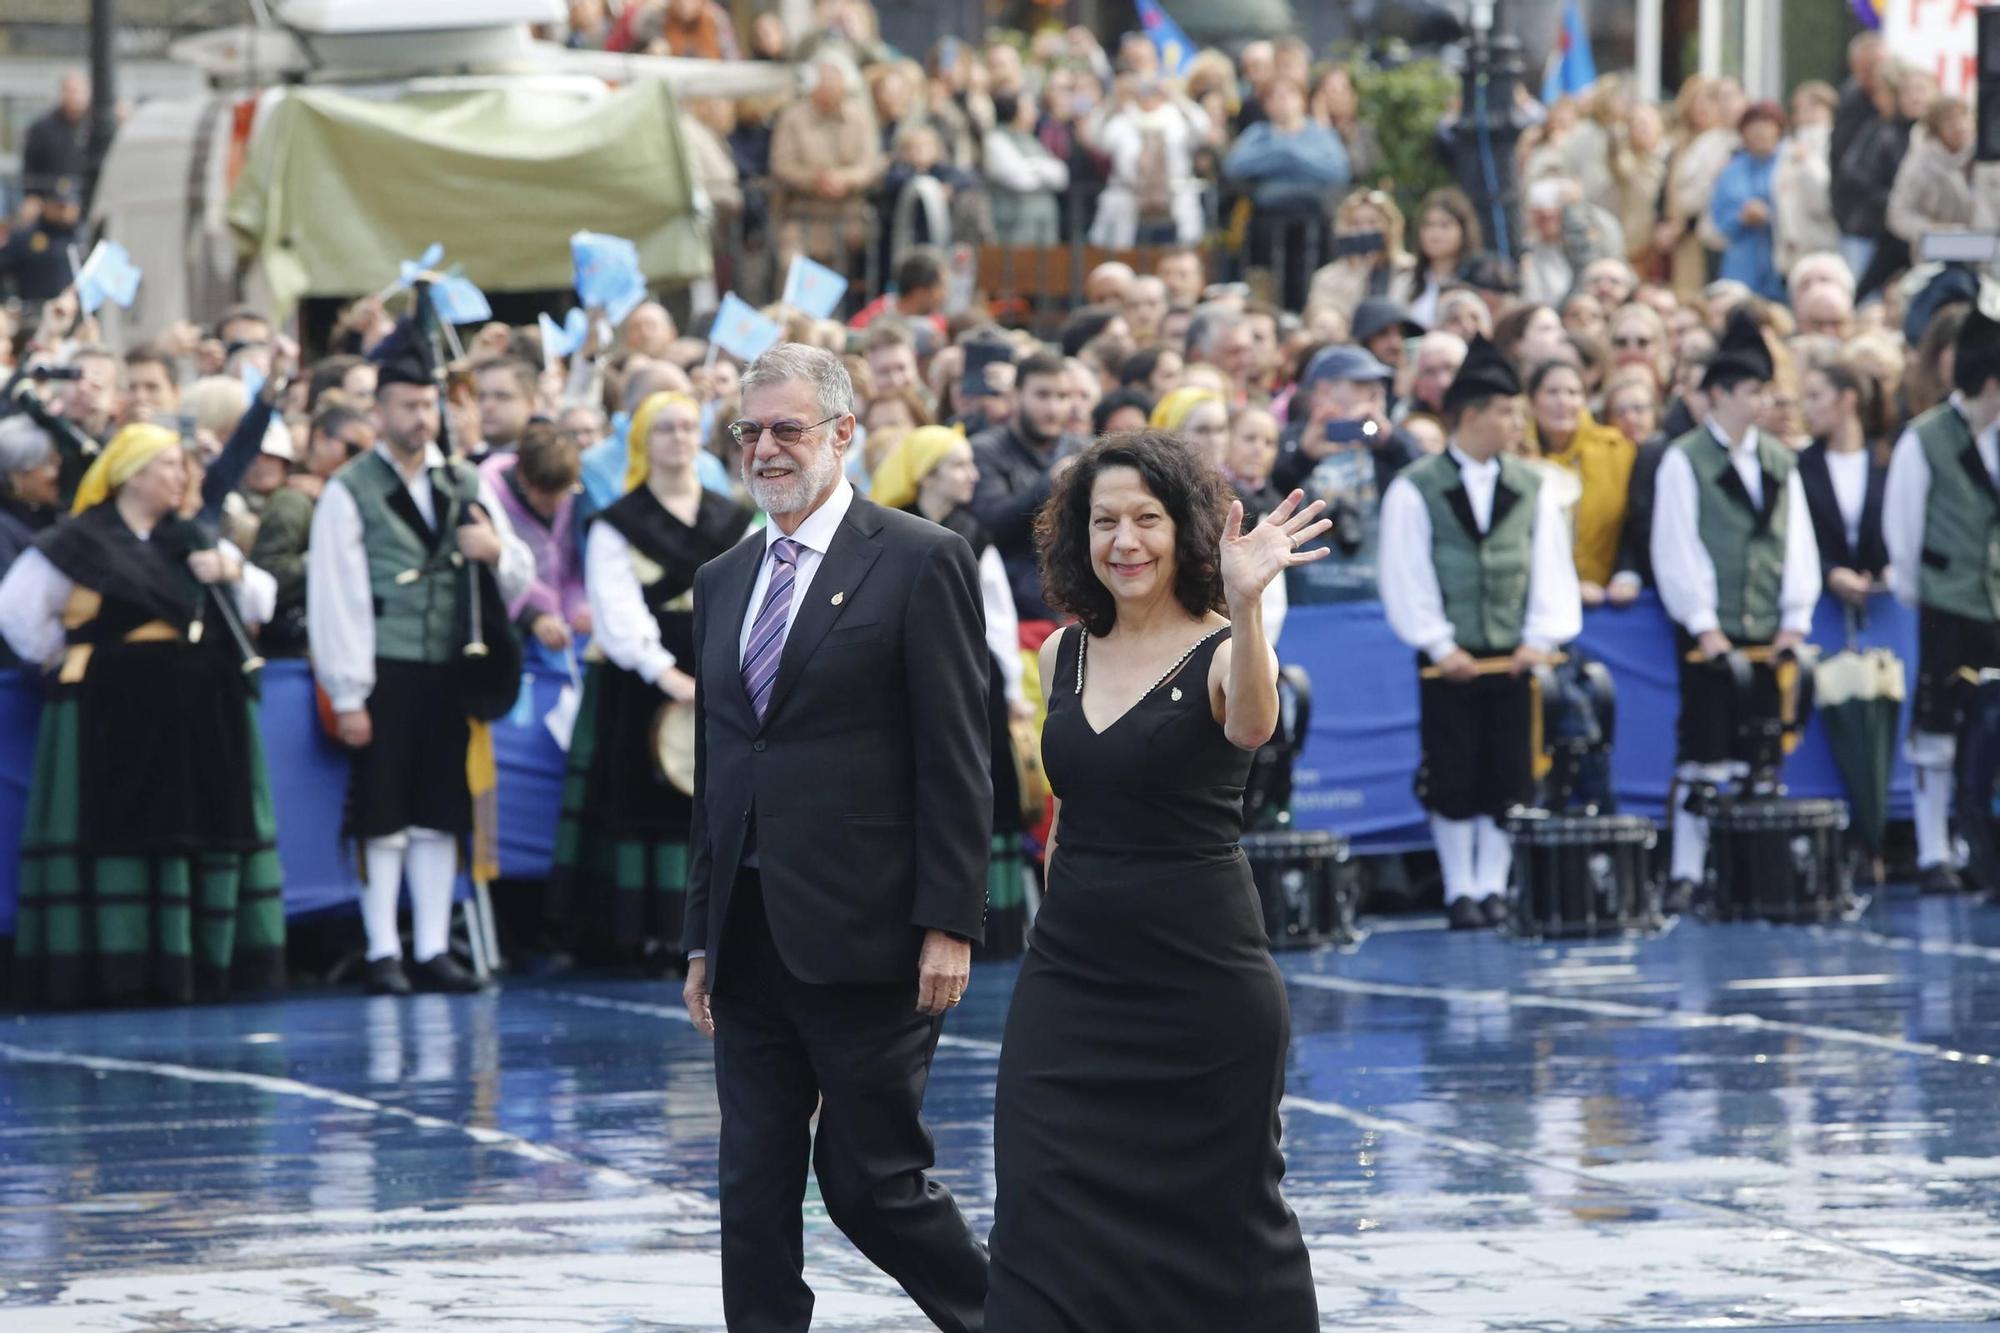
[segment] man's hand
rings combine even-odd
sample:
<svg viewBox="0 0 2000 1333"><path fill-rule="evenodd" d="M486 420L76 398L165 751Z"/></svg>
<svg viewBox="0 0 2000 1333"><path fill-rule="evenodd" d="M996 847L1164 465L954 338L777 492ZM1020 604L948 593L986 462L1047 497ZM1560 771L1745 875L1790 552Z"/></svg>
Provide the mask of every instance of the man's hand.
<svg viewBox="0 0 2000 1333"><path fill-rule="evenodd" d="M1603 606L1607 598L1606 588L1602 585L1583 580L1579 585L1580 602L1583 606L1594 608Z"/></svg>
<svg viewBox="0 0 2000 1333"><path fill-rule="evenodd" d="M1855 570L1844 568L1836 568L1829 571L1826 581L1828 589L1847 604L1859 607L1865 605L1874 587L1871 579Z"/></svg>
<svg viewBox="0 0 2000 1333"><path fill-rule="evenodd" d="M1801 632L1794 630L1780 630L1774 637L1772 648L1774 653L1782 653L1798 649L1804 642L1805 637Z"/></svg>
<svg viewBox="0 0 2000 1333"><path fill-rule="evenodd" d="M354 749L367 748L372 742L372 720L368 710L362 709L336 713L335 720L337 736L343 744Z"/></svg>
<svg viewBox="0 0 2000 1333"><path fill-rule="evenodd" d="M1464 683L1476 679L1478 674L1477 663L1470 653L1460 647L1455 649L1435 665L1440 677L1454 683Z"/></svg>
<svg viewBox="0 0 2000 1333"><path fill-rule="evenodd" d="M1513 654L1511 671L1513 675L1519 676L1550 664L1553 656L1544 650L1524 644L1517 648Z"/></svg>
<svg viewBox="0 0 2000 1333"><path fill-rule="evenodd" d="M592 633L593 621L589 606L580 604L572 614L570 623L573 631L576 635L587 636Z"/></svg>
<svg viewBox="0 0 2000 1333"><path fill-rule="evenodd" d="M656 685L669 699L679 703L693 703L696 692L696 681L692 676L676 667L669 667L657 678Z"/></svg>
<svg viewBox="0 0 2000 1333"><path fill-rule="evenodd" d="M1760 199L1753 198L1745 202L1739 214L1740 221L1745 225L1758 226L1766 224L1770 219L1769 207Z"/></svg>
<svg viewBox="0 0 2000 1333"><path fill-rule="evenodd" d="M715 1027L706 980L706 958L689 959L688 970L683 989L683 998L695 1028L712 1040L715 1034Z"/></svg>
<svg viewBox="0 0 2000 1333"><path fill-rule="evenodd" d="M188 556L188 566L198 582L209 585L234 583L241 577L241 565L219 549L206 549L193 552Z"/></svg>
<svg viewBox="0 0 2000 1333"><path fill-rule="evenodd" d="M1698 648L1705 660L1713 661L1729 653L1733 647L1729 639L1719 630L1708 630L1699 636L1697 642Z"/></svg>
<svg viewBox="0 0 2000 1333"><path fill-rule="evenodd" d="M1628 606L1636 602L1642 586L1634 579L1615 579L1607 588L1606 593L1608 603L1615 607Z"/></svg>
<svg viewBox="0 0 2000 1333"><path fill-rule="evenodd" d="M545 612L535 617L530 628L538 641L550 651L560 652L569 647L571 640L569 629L559 616L553 613Z"/></svg>
<svg viewBox="0 0 2000 1333"><path fill-rule="evenodd" d="M497 567L502 555L502 546L498 535L487 515L480 509L474 507L470 521L457 528L457 542L460 553L468 560Z"/></svg>
<svg viewBox="0 0 2000 1333"><path fill-rule="evenodd" d="M926 931L919 962L919 988L916 1007L920 1011L933 1016L941 1015L958 1003L969 980L970 942L936 929Z"/></svg>

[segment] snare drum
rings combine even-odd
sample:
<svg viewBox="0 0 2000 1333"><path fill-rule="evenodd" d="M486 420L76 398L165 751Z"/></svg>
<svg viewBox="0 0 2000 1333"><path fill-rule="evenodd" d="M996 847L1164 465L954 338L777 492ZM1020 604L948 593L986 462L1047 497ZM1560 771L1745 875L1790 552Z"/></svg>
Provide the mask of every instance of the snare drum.
<svg viewBox="0 0 2000 1333"><path fill-rule="evenodd" d="M1618 815L1561 815L1527 809L1511 815L1505 824L1513 846L1513 866L1509 895L1508 932L1519 939L1586 938L1658 929L1663 923L1658 907L1657 828L1648 818Z"/></svg>
<svg viewBox="0 0 2000 1333"><path fill-rule="evenodd" d="M1819 922L1852 917L1867 905L1854 894L1845 846L1848 810L1845 801L1755 796L1717 799L1710 816L1710 876L1715 913L1720 920L1761 920L1783 923Z"/></svg>
<svg viewBox="0 0 2000 1333"><path fill-rule="evenodd" d="M1344 839L1326 831L1280 830L1244 833L1240 840L1261 897L1269 942L1273 949L1308 948L1324 944L1350 945L1360 938L1355 922L1358 882L1349 863L1349 847Z"/></svg>

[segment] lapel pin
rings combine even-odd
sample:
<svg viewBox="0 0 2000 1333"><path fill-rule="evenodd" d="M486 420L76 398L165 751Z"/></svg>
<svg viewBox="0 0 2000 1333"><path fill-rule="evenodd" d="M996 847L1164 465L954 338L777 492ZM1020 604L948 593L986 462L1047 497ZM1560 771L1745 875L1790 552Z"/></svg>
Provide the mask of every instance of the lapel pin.
<svg viewBox="0 0 2000 1333"><path fill-rule="evenodd" d="M1174 687L1169 695L1172 702L1179 702L1182 698L1182 690L1178 687Z"/></svg>
<svg viewBox="0 0 2000 1333"><path fill-rule="evenodd" d="M841 606L844 601L844 591L840 592L836 592L830 599L830 604L836 607Z"/></svg>

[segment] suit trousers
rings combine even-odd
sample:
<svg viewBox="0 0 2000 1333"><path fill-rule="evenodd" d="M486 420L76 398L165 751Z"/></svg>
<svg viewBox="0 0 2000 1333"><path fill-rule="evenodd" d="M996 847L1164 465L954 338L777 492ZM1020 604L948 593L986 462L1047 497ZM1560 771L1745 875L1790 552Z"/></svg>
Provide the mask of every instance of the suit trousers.
<svg viewBox="0 0 2000 1333"><path fill-rule="evenodd" d="M982 1328L988 1260L948 1191L925 1174L934 1162L934 1145L921 1119L922 1100L943 1020L916 1010L916 977L894 986L812 985L788 972L769 933L759 873L745 867L734 886L722 950L730 959L711 998L716 1025L716 1074L721 1111L720 1170L724 1313L731 1333L802 1333L810 1327L814 1296L803 1278L802 1206L809 1163L830 1218L868 1259L897 1281L939 1329L975 1333Z"/></svg>

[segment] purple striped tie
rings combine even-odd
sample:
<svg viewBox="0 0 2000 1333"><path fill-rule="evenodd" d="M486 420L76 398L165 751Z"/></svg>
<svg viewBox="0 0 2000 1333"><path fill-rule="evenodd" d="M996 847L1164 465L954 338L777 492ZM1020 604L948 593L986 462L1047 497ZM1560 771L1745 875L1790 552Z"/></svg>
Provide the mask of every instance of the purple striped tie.
<svg viewBox="0 0 2000 1333"><path fill-rule="evenodd" d="M758 614L745 649L742 670L745 686L759 722L764 719L780 664L796 577L796 560L803 548L801 544L790 539L779 539L770 548L777 565L772 572L763 605Z"/></svg>

